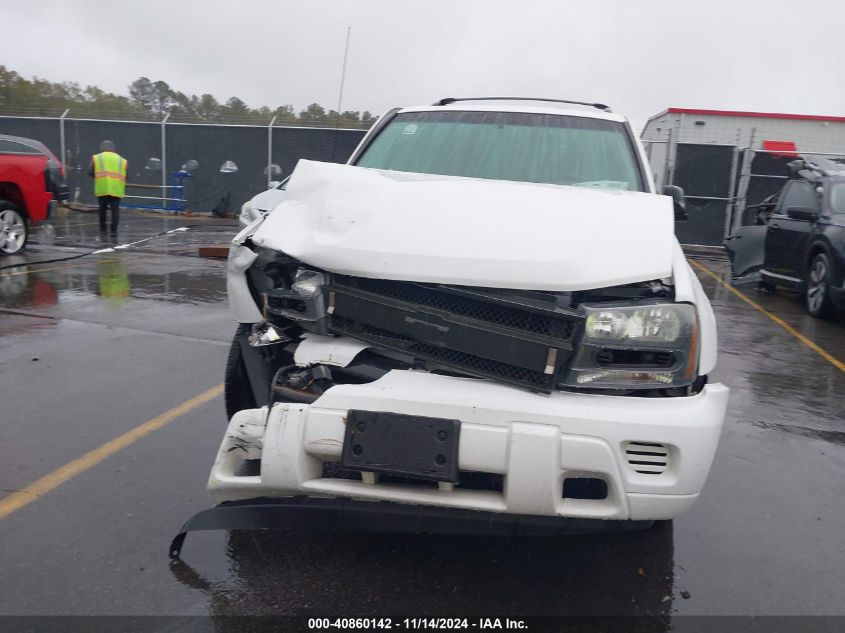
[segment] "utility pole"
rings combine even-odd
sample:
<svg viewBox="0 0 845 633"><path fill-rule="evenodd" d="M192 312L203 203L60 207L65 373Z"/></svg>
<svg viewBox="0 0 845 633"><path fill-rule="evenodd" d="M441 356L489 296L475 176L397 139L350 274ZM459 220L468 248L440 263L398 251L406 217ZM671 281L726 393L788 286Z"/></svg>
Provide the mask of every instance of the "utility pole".
<svg viewBox="0 0 845 633"><path fill-rule="evenodd" d="M332 154L332 161L336 161L336 154L339 123L341 112L342 102L347 64L350 39L351 35L351 26L347 26L347 30L340 82L338 101L336 112L336 119L335 130Z"/></svg>
<svg viewBox="0 0 845 633"><path fill-rule="evenodd" d="M64 169L67 161L66 147L65 126L65 119L68 114L70 110L66 108L59 119L60 127L60 147L61 157L60 162Z"/></svg>
<svg viewBox="0 0 845 633"><path fill-rule="evenodd" d="M268 143L267 166L267 181L268 189L272 178L272 134L273 126L278 116L273 116L268 126Z"/></svg>
<svg viewBox="0 0 845 633"><path fill-rule="evenodd" d="M170 116L170 111L168 110L161 122L161 144L162 156L161 160L162 174L162 187L161 196L162 198L166 197L167 179L168 177L167 172L166 149L166 123Z"/></svg>

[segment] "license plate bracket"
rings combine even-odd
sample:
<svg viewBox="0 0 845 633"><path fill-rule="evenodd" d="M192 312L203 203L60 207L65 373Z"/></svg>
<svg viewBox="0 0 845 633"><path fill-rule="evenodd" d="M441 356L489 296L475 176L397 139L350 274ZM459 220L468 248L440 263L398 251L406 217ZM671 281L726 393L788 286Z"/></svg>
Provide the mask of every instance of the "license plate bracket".
<svg viewBox="0 0 845 633"><path fill-rule="evenodd" d="M458 482L458 457L460 421L456 420L378 411L348 410L341 462L341 466L346 469L407 477L431 481Z"/></svg>

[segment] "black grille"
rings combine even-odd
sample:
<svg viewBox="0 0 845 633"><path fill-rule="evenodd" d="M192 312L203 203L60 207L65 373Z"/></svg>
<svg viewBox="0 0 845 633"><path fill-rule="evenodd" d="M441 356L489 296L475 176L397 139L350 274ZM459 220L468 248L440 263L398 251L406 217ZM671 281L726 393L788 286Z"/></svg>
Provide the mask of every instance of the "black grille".
<svg viewBox="0 0 845 633"><path fill-rule="evenodd" d="M348 335L382 347L402 351L422 361L428 370L452 370L466 375L496 379L547 393L553 390L559 373L569 356L579 318L555 310L553 302L547 310L533 306L517 307L501 305L496 297L465 296L460 288L335 276L329 289L331 314L329 329L335 333Z"/></svg>
<svg viewBox="0 0 845 633"><path fill-rule="evenodd" d="M486 377L493 377L506 381L530 387L537 390L551 392L555 383L554 376L538 371L525 368L467 353L423 343L410 338L403 337L387 331L340 317L333 317L330 329L338 333L344 334L386 347L407 352L420 359L429 360L446 367L451 367L473 376Z"/></svg>
<svg viewBox="0 0 845 633"><path fill-rule="evenodd" d="M401 302L430 308L432 312L443 312L500 326L563 340L570 340L573 334L576 321L570 318L562 319L550 314L513 308L495 303L462 295L460 290L444 287L434 287L413 283L350 277L336 277L337 284Z"/></svg>

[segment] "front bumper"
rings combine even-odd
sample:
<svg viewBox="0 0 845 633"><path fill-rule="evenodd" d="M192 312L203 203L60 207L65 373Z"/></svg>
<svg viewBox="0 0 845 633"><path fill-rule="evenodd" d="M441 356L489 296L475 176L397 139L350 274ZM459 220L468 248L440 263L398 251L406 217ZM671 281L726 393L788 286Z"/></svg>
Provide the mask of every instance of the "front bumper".
<svg viewBox="0 0 845 633"><path fill-rule="evenodd" d="M187 533L210 530L244 530L267 529L351 532L450 534L454 535L467 534L490 536L554 536L603 532L619 532L648 528L654 523L650 521L612 521L588 519L560 519L555 517L493 513L431 506L423 507L406 504L308 497L289 497L284 499L258 499L226 503L198 512L187 521L172 542L169 551L171 558L179 558Z"/></svg>
<svg viewBox="0 0 845 633"><path fill-rule="evenodd" d="M720 384L707 385L699 394L690 397L647 398L555 392L549 397L490 381L446 376L398 369L373 382L359 385L335 385L311 405L286 403L267 408L242 411L232 417L210 476L208 489L216 503L303 496L394 502L432 508L450 508L519 515L643 521L674 518L692 505L702 489L716 449L727 404L728 389ZM458 468L465 473L485 473L504 476L501 489L479 489L419 484L342 479L324 476L324 464L340 462L346 415L350 408L461 420ZM568 478L600 478L608 487L603 499L565 498L563 481ZM666 453L665 464L660 468L638 466L636 449L646 445L660 445ZM243 474L246 460L260 460L260 474Z"/></svg>

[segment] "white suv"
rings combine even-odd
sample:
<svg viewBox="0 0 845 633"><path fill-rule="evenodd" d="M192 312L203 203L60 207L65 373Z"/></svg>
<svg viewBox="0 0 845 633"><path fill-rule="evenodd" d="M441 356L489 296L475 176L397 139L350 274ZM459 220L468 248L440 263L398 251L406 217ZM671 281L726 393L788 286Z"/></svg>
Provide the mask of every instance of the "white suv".
<svg viewBox="0 0 845 633"><path fill-rule="evenodd" d="M232 315L240 325L233 341L226 376L226 407L231 418L207 486L218 506L191 518L171 550L177 556L185 532L193 529L315 526L355 529L435 531L536 532L630 528L677 516L693 504L702 490L719 441L729 390L706 379L716 364L716 329L712 308L675 237L673 219L683 217L683 194L676 187L657 194L642 147L625 118L598 104L500 99L454 99L387 112L366 136L346 165L300 161L287 184L286 200L270 215L258 219L235 237L229 256L228 289Z"/></svg>

